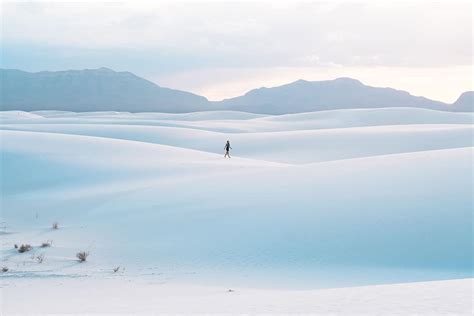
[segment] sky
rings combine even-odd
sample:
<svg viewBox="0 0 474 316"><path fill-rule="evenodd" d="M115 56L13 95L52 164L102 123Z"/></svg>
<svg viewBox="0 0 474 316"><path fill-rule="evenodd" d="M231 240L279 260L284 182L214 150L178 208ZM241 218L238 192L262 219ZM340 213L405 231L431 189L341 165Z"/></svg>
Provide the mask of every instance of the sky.
<svg viewBox="0 0 474 316"><path fill-rule="evenodd" d="M352 77L372 86L391 87L408 91L413 94L451 103L464 91L473 90L473 22L471 1L386 1L382 0L340 1L202 1L198 0L178 1L13 1L1 0L1 67L32 71L77 69L107 67L119 71L130 71L162 86L194 92L214 101L240 95L254 88L275 86L298 80L327 80L339 77Z"/></svg>

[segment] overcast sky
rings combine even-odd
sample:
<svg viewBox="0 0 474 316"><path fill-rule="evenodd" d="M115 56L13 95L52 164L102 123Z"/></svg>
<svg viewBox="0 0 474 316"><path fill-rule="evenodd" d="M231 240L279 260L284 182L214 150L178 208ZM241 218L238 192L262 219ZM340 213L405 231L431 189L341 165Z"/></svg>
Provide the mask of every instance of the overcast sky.
<svg viewBox="0 0 474 316"><path fill-rule="evenodd" d="M105 67L133 72L163 86L191 91L215 100L240 95L253 88L283 84L299 79L322 80L344 76L355 78L374 86L389 86L442 101L453 102L461 92L472 89L473 56L472 5L469 1L333 1L235 1L231 2L205 1L82 1L78 2L8 1L2 0L2 25L1 36L2 50L1 67L31 71L77 69Z"/></svg>

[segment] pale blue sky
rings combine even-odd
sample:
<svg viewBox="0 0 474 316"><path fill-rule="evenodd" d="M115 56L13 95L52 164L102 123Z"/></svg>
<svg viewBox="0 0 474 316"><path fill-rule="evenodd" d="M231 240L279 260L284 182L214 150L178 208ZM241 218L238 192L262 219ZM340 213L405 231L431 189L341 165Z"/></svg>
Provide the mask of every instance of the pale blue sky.
<svg viewBox="0 0 474 316"><path fill-rule="evenodd" d="M204 1L84 1L78 2L8 1L2 0L2 67L37 71L107 67L117 70L131 71L164 86L196 92L214 100L239 95L252 88L282 84L299 79L320 80L344 76L354 77L374 86L390 86L447 102L453 102L461 92L472 89L472 4L468 1L455 2L405 1L264 1L260 2L238 1L228 2Z"/></svg>

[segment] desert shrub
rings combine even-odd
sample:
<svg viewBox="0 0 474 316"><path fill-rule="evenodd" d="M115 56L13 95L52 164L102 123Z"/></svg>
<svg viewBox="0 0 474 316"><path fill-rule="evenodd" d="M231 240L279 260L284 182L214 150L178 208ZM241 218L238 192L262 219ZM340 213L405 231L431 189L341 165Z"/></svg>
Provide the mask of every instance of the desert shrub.
<svg viewBox="0 0 474 316"><path fill-rule="evenodd" d="M18 248L18 252L20 253L23 253L31 250L32 249L31 245L27 244L23 244Z"/></svg>
<svg viewBox="0 0 474 316"><path fill-rule="evenodd" d="M86 261L88 256L89 256L89 253L84 251L81 251L76 254L77 259L78 257L79 262L84 262Z"/></svg>
<svg viewBox="0 0 474 316"><path fill-rule="evenodd" d="M10 271L9 270L9 268L5 266L3 266L1 270L3 273Z"/></svg>
<svg viewBox="0 0 474 316"><path fill-rule="evenodd" d="M42 263L44 260L44 256L45 258L44 254L40 254L36 256L35 259L38 263Z"/></svg>
<svg viewBox="0 0 474 316"><path fill-rule="evenodd" d="M58 229L59 227L59 226L58 222L53 222L52 227L54 229Z"/></svg>
<svg viewBox="0 0 474 316"><path fill-rule="evenodd" d="M48 240L48 241L42 243L41 246L43 248L49 247L52 246L52 240Z"/></svg>

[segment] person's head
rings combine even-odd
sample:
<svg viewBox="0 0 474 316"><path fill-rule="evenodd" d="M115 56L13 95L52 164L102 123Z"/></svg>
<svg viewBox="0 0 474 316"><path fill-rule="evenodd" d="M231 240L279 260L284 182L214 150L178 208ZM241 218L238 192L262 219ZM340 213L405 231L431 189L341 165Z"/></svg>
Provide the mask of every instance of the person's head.
<svg viewBox="0 0 474 316"><path fill-rule="evenodd" d="M227 140L227 143L229 143L229 140Z"/></svg>

